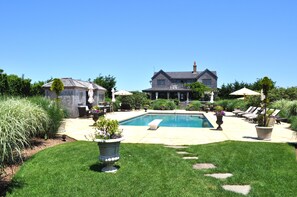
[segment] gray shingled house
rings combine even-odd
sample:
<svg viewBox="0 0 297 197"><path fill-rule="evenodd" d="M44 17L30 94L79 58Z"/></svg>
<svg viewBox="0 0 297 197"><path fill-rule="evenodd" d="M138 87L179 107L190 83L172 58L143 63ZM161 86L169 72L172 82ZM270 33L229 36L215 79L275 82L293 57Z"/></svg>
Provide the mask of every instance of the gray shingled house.
<svg viewBox="0 0 297 197"><path fill-rule="evenodd" d="M63 81L64 88L59 97L61 100L62 105L68 110L70 118L71 117L77 117L79 116L78 107L81 106L87 106L91 104L89 103L88 102L89 97L88 94L88 89L90 85L92 85L94 94L93 95L94 100L93 105L95 105L99 103L100 102L104 102L106 89L94 83L78 80L70 78L61 78L62 83ZM56 98L56 96L55 92L49 90L52 84L52 82L50 82L45 84L44 83L43 87L45 90L45 97L52 99Z"/></svg>
<svg viewBox="0 0 297 197"><path fill-rule="evenodd" d="M194 63L192 71L178 72L166 72L162 70L155 72L151 80L152 87L148 89L142 91L149 94L151 99L156 99L160 98L165 99L177 99L180 101L187 101L192 100L192 90L184 85L195 82L200 82L209 87L213 89L217 89L217 79L218 79L216 71L211 71L207 69L203 71L197 71L197 66L195 61Z"/></svg>

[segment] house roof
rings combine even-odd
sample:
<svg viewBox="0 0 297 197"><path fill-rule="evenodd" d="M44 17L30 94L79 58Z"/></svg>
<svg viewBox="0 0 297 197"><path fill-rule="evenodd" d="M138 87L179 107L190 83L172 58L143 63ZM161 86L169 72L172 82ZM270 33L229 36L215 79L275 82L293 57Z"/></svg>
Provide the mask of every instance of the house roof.
<svg viewBox="0 0 297 197"><path fill-rule="evenodd" d="M189 71L179 72L165 72L162 70L158 71L160 72L155 72L153 77L151 78L154 79L157 75L161 74L165 75L167 78L172 79L197 79L207 72L211 74L213 77L217 79L217 76L216 71L211 71L207 69L203 70L205 71L198 71L195 73Z"/></svg>
<svg viewBox="0 0 297 197"><path fill-rule="evenodd" d="M98 85L94 83L78 80L70 78L61 78L62 84L63 82L64 87L69 88L73 87L71 88L77 87L87 89L89 88L90 84L92 85L94 90L97 89L97 90L101 90L106 91L106 89L101 86ZM52 80L51 82L47 83L42 86L44 88L50 88L53 82Z"/></svg>

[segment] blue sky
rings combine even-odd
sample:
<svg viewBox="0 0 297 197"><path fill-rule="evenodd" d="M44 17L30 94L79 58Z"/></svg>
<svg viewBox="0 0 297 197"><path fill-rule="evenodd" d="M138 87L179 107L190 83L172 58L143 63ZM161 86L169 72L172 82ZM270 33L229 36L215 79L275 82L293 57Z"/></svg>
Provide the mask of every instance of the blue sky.
<svg viewBox="0 0 297 197"><path fill-rule="evenodd" d="M33 81L44 81L52 77L70 77L84 80L93 79L100 75L111 75L117 78L117 89L136 90L142 90L150 87L150 81L154 71L191 71L195 60L199 71L207 69L217 71L219 88L223 83L232 83L236 80L251 83L262 77L267 76L276 81L276 85L282 87L297 86L297 1L281 0L203 0L176 0L124 1L116 0L112 1L88 0L84 1L66 0L0 0L0 67L8 74L15 74L29 78Z"/></svg>

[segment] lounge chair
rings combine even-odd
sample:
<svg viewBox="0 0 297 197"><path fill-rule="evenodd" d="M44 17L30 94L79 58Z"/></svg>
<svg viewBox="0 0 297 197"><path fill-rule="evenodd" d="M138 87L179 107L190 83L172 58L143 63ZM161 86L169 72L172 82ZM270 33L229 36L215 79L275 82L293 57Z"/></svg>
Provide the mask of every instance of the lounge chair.
<svg viewBox="0 0 297 197"><path fill-rule="evenodd" d="M254 114L249 115L248 114L246 118L250 121L257 122L257 121L259 114L262 115L266 114L265 113L265 110L264 109L260 109L259 111L258 109L258 112ZM274 109L271 109L267 108L266 111L274 111Z"/></svg>
<svg viewBox="0 0 297 197"><path fill-rule="evenodd" d="M246 111L243 111L239 109L237 109L231 112L234 113L236 115L238 115L238 113L242 113L247 112L250 110L252 110L250 109L254 106L250 106Z"/></svg>
<svg viewBox="0 0 297 197"><path fill-rule="evenodd" d="M246 113L241 116L247 119L250 117L252 117L256 116L257 118L257 115L260 111L261 113L261 107L257 107L252 113Z"/></svg>
<svg viewBox="0 0 297 197"><path fill-rule="evenodd" d="M253 108L249 108L251 109L244 112L239 113L236 115L240 116L243 116L244 114L251 113L256 110L257 107L251 107Z"/></svg>

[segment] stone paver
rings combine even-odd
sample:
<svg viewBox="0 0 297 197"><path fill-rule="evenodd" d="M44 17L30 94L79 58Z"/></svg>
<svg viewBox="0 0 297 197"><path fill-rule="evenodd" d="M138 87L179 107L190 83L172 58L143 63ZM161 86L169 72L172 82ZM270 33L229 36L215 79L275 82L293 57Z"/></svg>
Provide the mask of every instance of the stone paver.
<svg viewBox="0 0 297 197"><path fill-rule="evenodd" d="M207 169L211 169L216 168L216 166L210 163L198 163L196 164L195 165L194 163L193 168L198 170Z"/></svg>
<svg viewBox="0 0 297 197"><path fill-rule="evenodd" d="M250 191L251 190L251 186L249 185L224 185L222 186L225 190L230 191L237 193L244 194L242 195L247 195Z"/></svg>
<svg viewBox="0 0 297 197"><path fill-rule="evenodd" d="M188 148L188 146L174 145L165 145L165 147L169 148L180 149L184 149Z"/></svg>
<svg viewBox="0 0 297 197"><path fill-rule="evenodd" d="M183 155L187 155L191 153L184 151L177 151L177 154Z"/></svg>
<svg viewBox="0 0 297 197"><path fill-rule="evenodd" d="M184 160L194 160L199 158L197 156L193 156L191 157L183 157Z"/></svg>
<svg viewBox="0 0 297 197"><path fill-rule="evenodd" d="M234 176L230 173L215 173L211 174L206 174L203 176L215 177L213 178L220 179L225 179L229 177Z"/></svg>

